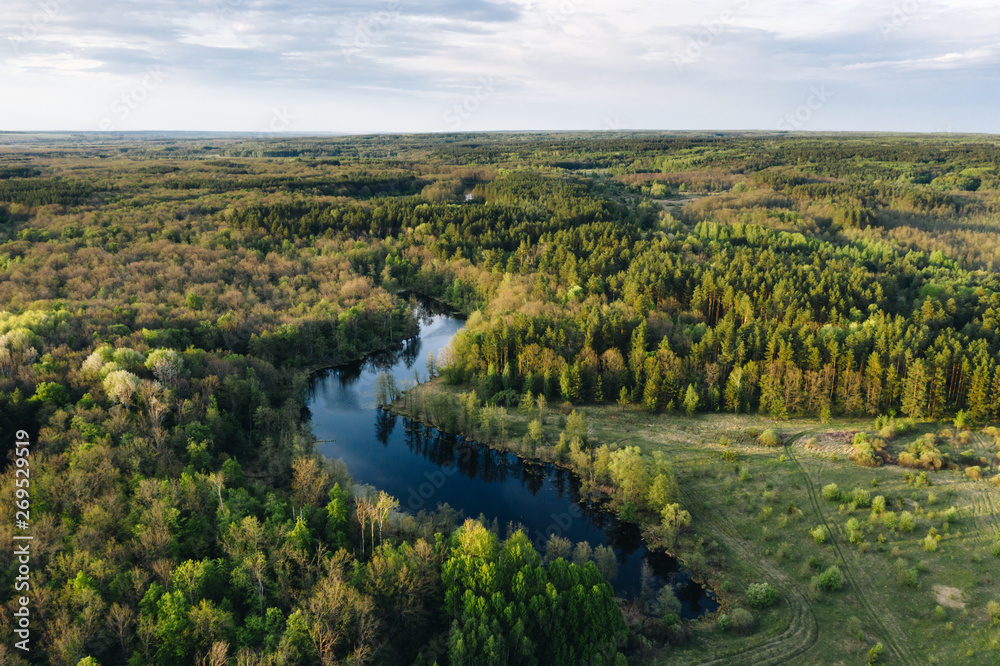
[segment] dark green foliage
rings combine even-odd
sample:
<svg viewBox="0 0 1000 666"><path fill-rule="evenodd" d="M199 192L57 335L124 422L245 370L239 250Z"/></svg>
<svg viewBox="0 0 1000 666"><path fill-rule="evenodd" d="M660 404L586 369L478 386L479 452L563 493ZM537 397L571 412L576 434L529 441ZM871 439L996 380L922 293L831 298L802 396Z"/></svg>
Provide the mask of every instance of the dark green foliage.
<svg viewBox="0 0 1000 666"><path fill-rule="evenodd" d="M836 565L832 565L821 573L812 577L812 585L816 590L832 592L842 590L844 583L843 574Z"/></svg>
<svg viewBox="0 0 1000 666"><path fill-rule="evenodd" d="M735 608L728 614L728 618L725 624L729 631L741 635L748 635L752 633L756 624L755 618L751 612L742 608Z"/></svg>

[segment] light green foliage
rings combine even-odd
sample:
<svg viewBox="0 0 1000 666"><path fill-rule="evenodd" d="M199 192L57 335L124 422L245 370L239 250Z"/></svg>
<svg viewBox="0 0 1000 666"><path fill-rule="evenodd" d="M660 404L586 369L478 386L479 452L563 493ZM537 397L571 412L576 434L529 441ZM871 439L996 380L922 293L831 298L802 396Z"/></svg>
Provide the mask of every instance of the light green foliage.
<svg viewBox="0 0 1000 666"><path fill-rule="evenodd" d="M839 502L842 497L841 491L836 483L831 483L822 488L822 496L829 501L835 502Z"/></svg>
<svg viewBox="0 0 1000 666"><path fill-rule="evenodd" d="M160 349L150 352L145 361L145 367L153 373L157 380L165 384L169 384L177 380L183 371L184 367L183 359L180 354L172 350L166 349Z"/></svg>
<svg viewBox="0 0 1000 666"><path fill-rule="evenodd" d="M623 501L633 502L646 491L647 479L647 467L641 456L641 450L634 446L627 446L611 453L608 468L615 486L620 490Z"/></svg>
<svg viewBox="0 0 1000 666"><path fill-rule="evenodd" d="M778 447L782 445L781 438L774 429L766 429L759 437L759 443L764 446L771 447Z"/></svg>
<svg viewBox="0 0 1000 666"><path fill-rule="evenodd" d="M683 406L688 416L692 416L697 410L699 402L699 397L697 389L695 388L693 384L689 384L686 391L683 403Z"/></svg>
<svg viewBox="0 0 1000 666"><path fill-rule="evenodd" d="M137 376L126 370L115 370L107 375L103 381L103 386L105 391L109 398L119 403L127 406L131 401L136 392L140 388L141 380Z"/></svg>
<svg viewBox="0 0 1000 666"><path fill-rule="evenodd" d="M855 487L848 496L848 502L856 507L865 508L871 506L871 496L870 492L862 488Z"/></svg>
<svg viewBox="0 0 1000 666"><path fill-rule="evenodd" d="M650 508L656 511L661 511L677 497L678 493L676 480L664 473L658 473L649 487L647 495L647 500Z"/></svg>
<svg viewBox="0 0 1000 666"><path fill-rule="evenodd" d="M668 539L668 544L672 546L676 543L681 528L689 524L691 520L691 514L687 511L682 509L679 504L675 503L664 507L661 512L662 520L662 524Z"/></svg>
<svg viewBox="0 0 1000 666"><path fill-rule="evenodd" d="M745 595L749 604L756 608L765 608L770 606L778 599L778 592L768 583L755 583L748 586Z"/></svg>
<svg viewBox="0 0 1000 666"><path fill-rule="evenodd" d="M816 543L821 545L824 544L829 537L829 531L825 525L819 525L812 529L809 533L812 538Z"/></svg>
<svg viewBox="0 0 1000 666"><path fill-rule="evenodd" d="M904 532L911 532L915 527L915 517L908 511L903 511L899 516L899 529Z"/></svg>

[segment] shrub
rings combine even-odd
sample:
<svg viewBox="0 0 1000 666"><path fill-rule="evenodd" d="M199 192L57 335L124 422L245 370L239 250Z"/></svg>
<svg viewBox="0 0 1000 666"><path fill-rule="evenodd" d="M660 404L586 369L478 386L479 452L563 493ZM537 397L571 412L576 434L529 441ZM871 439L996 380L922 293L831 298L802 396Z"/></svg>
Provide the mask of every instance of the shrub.
<svg viewBox="0 0 1000 666"><path fill-rule="evenodd" d="M723 614L718 617L717 626L720 631L725 632L730 629L730 622L728 614Z"/></svg>
<svg viewBox="0 0 1000 666"><path fill-rule="evenodd" d="M939 470L943 465L943 459L941 453L935 446L935 438L931 433L922 438L908 444L906 450L900 453L898 459L898 464L903 467L916 468L922 468L928 470Z"/></svg>
<svg viewBox="0 0 1000 666"><path fill-rule="evenodd" d="M747 635L753 632L755 625L755 620L751 612L745 609L739 608L734 608L729 617L729 627L731 632L741 635Z"/></svg>
<svg viewBox="0 0 1000 666"><path fill-rule="evenodd" d="M778 447L782 445L782 441L779 435L772 429L767 429L759 436L758 440L761 445L769 447Z"/></svg>
<svg viewBox="0 0 1000 666"><path fill-rule="evenodd" d="M880 658L883 651L883 646L881 642L877 643L869 650L867 664L874 664L878 663Z"/></svg>
<svg viewBox="0 0 1000 666"><path fill-rule="evenodd" d="M745 594L750 605L756 608L765 608L770 606L778 599L778 591L766 582L764 583L755 583L748 586Z"/></svg>
<svg viewBox="0 0 1000 666"><path fill-rule="evenodd" d="M822 496L829 501L839 502L842 497L841 491L836 483L831 483L822 488Z"/></svg>
<svg viewBox="0 0 1000 666"><path fill-rule="evenodd" d="M868 507L871 503L871 496L870 492L864 489L856 487L850 493L848 499L849 502L857 507Z"/></svg>
<svg viewBox="0 0 1000 666"><path fill-rule="evenodd" d="M813 577L812 584L815 589L825 591L838 591L842 589L844 584L843 576L841 571L836 565L832 565L823 572Z"/></svg>
<svg viewBox="0 0 1000 666"><path fill-rule="evenodd" d="M942 621L946 619L947 615L946 611L941 605L937 605L934 610L935 616L937 619Z"/></svg>
<svg viewBox="0 0 1000 666"><path fill-rule="evenodd" d="M978 466L973 466L966 468L965 473L968 478L974 480L981 480L983 477L982 469Z"/></svg>
<svg viewBox="0 0 1000 666"><path fill-rule="evenodd" d="M899 517L899 529L904 532L911 532L915 527L915 520L913 515L907 511L903 511Z"/></svg>
<svg viewBox="0 0 1000 666"><path fill-rule="evenodd" d="M1000 620L1000 604L996 601L989 601L986 606L987 611L991 619L995 622Z"/></svg>
<svg viewBox="0 0 1000 666"><path fill-rule="evenodd" d="M885 513L886 509L886 500L884 496L880 495L876 496L872 499L871 505L873 513L881 514Z"/></svg>
<svg viewBox="0 0 1000 666"><path fill-rule="evenodd" d="M725 462L735 462L739 460L739 456L736 450L728 449L723 452L722 457Z"/></svg>
<svg viewBox="0 0 1000 666"><path fill-rule="evenodd" d="M809 534L817 544L822 545L827 539L830 533L825 525L820 525L809 531Z"/></svg>
<svg viewBox="0 0 1000 666"><path fill-rule="evenodd" d="M897 580L900 585L904 587L909 587L911 588L916 587L918 574L916 568L898 568Z"/></svg>

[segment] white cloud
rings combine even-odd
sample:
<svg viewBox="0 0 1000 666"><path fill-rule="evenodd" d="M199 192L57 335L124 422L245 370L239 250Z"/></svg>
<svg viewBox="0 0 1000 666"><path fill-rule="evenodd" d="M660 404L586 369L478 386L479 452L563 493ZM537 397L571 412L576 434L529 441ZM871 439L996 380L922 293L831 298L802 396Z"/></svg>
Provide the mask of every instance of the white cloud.
<svg viewBox="0 0 1000 666"><path fill-rule="evenodd" d="M880 69L915 70L927 69L940 70L951 70L986 65L997 64L998 56L996 48L981 47L958 53L947 53L943 55L912 59L892 60L858 63L847 65L844 69L853 70Z"/></svg>
<svg viewBox="0 0 1000 666"><path fill-rule="evenodd" d="M61 127L91 128L74 113L82 98L102 109L154 65L170 69L171 78L131 121L163 129L176 124L254 131L275 104L298 108L298 130L432 130L455 99L462 99L486 76L503 84L462 128L602 128L605 116L628 118L630 127L768 127L814 85L835 81L839 95L815 120L816 129L919 128L939 123L946 116L957 129L997 131L985 113L971 114L960 86L973 86L995 106L1000 93L981 91L995 89L995 25L1000 24L1000 6L969 0L887 0L877 3L824 0L712 0L696 3L626 0L610 3L603 0L339 0L166 0L154 4L122 0L7 0L0 21L0 70L6 98L77 96L76 104L63 104ZM51 118L27 107L5 104L0 113L4 128L34 129ZM935 95L912 108L902 105L946 84L953 95ZM197 114L178 115L177 108L198 108ZM66 81L77 77L79 90Z"/></svg>

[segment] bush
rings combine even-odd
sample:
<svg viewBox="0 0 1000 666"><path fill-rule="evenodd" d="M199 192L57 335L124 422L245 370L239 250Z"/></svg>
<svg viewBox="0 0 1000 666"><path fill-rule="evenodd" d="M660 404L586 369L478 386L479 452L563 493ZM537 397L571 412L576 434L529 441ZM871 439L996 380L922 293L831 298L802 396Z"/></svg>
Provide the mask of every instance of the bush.
<svg viewBox="0 0 1000 666"><path fill-rule="evenodd" d="M908 568L898 567L897 581L902 586L912 588L916 587L918 574L916 568Z"/></svg>
<svg viewBox="0 0 1000 666"><path fill-rule="evenodd" d="M781 437L772 429L767 429L759 436L758 440L761 445L768 447L778 447L782 445Z"/></svg>
<svg viewBox="0 0 1000 666"><path fill-rule="evenodd" d="M750 605L756 608L765 608L770 606L778 599L778 591L766 582L764 583L755 583L748 586L745 595Z"/></svg>
<svg viewBox="0 0 1000 666"><path fill-rule="evenodd" d="M822 573L813 577L812 584L815 589L823 591L838 591L842 589L844 584L843 576L841 571L836 565L832 565Z"/></svg>
<svg viewBox="0 0 1000 666"><path fill-rule="evenodd" d="M817 544L822 545L826 541L829 536L829 532L826 526L820 525L809 531L809 534Z"/></svg>
<svg viewBox="0 0 1000 666"><path fill-rule="evenodd" d="M842 496L840 489L836 483L831 483L822 488L822 496L829 501L838 502L841 500Z"/></svg>
<svg viewBox="0 0 1000 666"><path fill-rule="evenodd" d="M741 635L748 635L753 632L755 625L755 620L751 612L745 609L740 608L736 608L730 613L728 626L731 632Z"/></svg>
<svg viewBox="0 0 1000 666"><path fill-rule="evenodd" d="M848 500L849 502L857 507L869 507L871 504L871 495L869 491L861 488L854 488L850 493Z"/></svg>
<svg viewBox="0 0 1000 666"><path fill-rule="evenodd" d="M906 532L911 532L915 527L915 520L913 515L907 511L903 511L899 517L899 530Z"/></svg>
<svg viewBox="0 0 1000 666"><path fill-rule="evenodd" d="M978 466L973 466L966 468L965 473L968 478L974 480L981 480L983 477L982 469Z"/></svg>
<svg viewBox="0 0 1000 666"><path fill-rule="evenodd" d="M725 632L730 629L730 622L728 614L723 614L718 617L717 626L720 631Z"/></svg>

